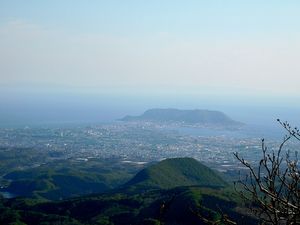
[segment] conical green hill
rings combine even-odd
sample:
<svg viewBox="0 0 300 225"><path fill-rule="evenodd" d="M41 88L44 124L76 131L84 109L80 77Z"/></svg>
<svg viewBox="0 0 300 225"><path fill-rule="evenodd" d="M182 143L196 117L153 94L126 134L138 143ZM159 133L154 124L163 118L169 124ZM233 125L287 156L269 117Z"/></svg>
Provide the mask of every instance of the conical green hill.
<svg viewBox="0 0 300 225"><path fill-rule="evenodd" d="M171 159L166 159L156 164L150 166L142 170L132 179L124 187L134 187L144 189L153 188L168 189L180 186L192 186L215 187L222 187L226 186L226 182L215 172L198 161L192 158L169 158Z"/></svg>

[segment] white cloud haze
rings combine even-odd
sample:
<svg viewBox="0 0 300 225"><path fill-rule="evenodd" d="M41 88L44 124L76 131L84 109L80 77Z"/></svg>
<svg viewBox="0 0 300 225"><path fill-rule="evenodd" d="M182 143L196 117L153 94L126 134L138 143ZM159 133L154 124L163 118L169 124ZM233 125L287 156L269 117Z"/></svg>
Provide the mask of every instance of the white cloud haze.
<svg viewBox="0 0 300 225"><path fill-rule="evenodd" d="M62 85L80 87L136 87L137 89L145 87L166 87L200 88L207 86L229 88L242 88L265 91L297 93L300 83L300 65L297 61L300 57L300 46L296 37L288 42L276 37L269 39L250 39L228 40L197 38L186 40L167 33L158 33L151 36L142 36L133 38L125 37L117 37L98 34L84 34L72 35L61 31L51 30L20 21L11 21L0 27L0 49L1 85L24 85L28 84L45 85Z"/></svg>

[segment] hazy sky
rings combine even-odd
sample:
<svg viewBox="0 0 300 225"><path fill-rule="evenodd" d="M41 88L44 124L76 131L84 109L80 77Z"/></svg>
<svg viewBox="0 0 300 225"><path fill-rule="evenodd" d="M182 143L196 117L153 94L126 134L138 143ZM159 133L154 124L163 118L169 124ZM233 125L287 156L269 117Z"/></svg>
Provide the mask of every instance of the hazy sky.
<svg viewBox="0 0 300 225"><path fill-rule="evenodd" d="M12 89L17 88L45 89L58 88L66 88L82 90L125 91L134 93L145 92L167 92L178 91L186 93L193 92L206 92L219 94L238 93L248 95L279 95L299 97L300 77L300 5L300 1L262 0L211 0L207 1L145 0L118 0L96 1L68 0L30 1L0 0L0 88Z"/></svg>

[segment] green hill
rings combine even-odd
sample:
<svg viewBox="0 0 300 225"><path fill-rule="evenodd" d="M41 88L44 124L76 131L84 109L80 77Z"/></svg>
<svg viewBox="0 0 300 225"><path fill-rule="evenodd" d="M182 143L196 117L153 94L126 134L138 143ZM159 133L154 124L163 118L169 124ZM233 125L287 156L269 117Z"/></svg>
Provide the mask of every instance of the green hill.
<svg viewBox="0 0 300 225"><path fill-rule="evenodd" d="M125 164L117 160L112 160L90 159L87 161L78 161L70 159L71 160L62 160L42 165L38 167L14 171L7 174L2 178L8 183L7 188L1 189L20 197L39 198L50 200L56 200L96 193L101 193L118 187L126 182L134 176L142 167L138 165Z"/></svg>
<svg viewBox="0 0 300 225"><path fill-rule="evenodd" d="M215 172L209 168L205 166L198 161L192 158L171 158L162 161L147 168L140 171L135 177L125 184L125 187L132 189L147 189L151 188L168 189L177 187L182 186L191 186L214 187L218 188L226 186L226 182Z"/></svg>
<svg viewBox="0 0 300 225"><path fill-rule="evenodd" d="M153 122L157 122L180 123L187 124L212 125L233 126L242 125L242 123L233 120L223 113L224 112L209 110L201 110L197 109L193 110L166 109L165 109L152 109L145 111L142 115L138 116L126 116L120 120L125 121L138 121Z"/></svg>
<svg viewBox="0 0 300 225"><path fill-rule="evenodd" d="M42 199L25 199L21 198L9 199L0 199L0 224L44 224L99 224L120 225L131 224L135 225L142 224L189 225L196 224L200 225L205 224L199 215L212 220L217 220L220 216L220 212L223 212L235 221L239 221L242 224L252 225L257 223L254 218L247 217L247 212L241 203L239 198L218 174L193 158L175 158L163 160L142 170L122 188L112 190L106 193L89 195L72 198L61 201L46 201ZM34 187L35 192L41 194L40 190L49 189L53 189L52 184L57 182L57 176L58 170L50 174L52 179L41 179L39 184ZM64 184L76 184L74 188L86 187L77 182L71 181L66 177L60 177ZM10 177L16 177L28 178L30 174L13 173ZM62 183L58 186L63 187ZM83 179L87 179L86 175ZM52 183L47 182L51 180Z"/></svg>

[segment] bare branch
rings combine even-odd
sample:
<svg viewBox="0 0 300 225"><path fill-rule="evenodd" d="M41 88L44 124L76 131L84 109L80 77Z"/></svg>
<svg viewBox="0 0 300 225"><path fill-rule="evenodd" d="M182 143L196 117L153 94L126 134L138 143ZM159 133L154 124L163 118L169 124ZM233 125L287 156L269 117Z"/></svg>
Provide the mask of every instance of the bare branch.
<svg viewBox="0 0 300 225"><path fill-rule="evenodd" d="M296 151L294 160L291 160L289 151L286 154L285 159L281 156L286 143L293 138L296 140L300 141L300 133L298 128L293 128L288 124L290 123L278 121L288 134L284 138L277 151L269 151L265 144L264 138L262 141L262 158L259 163L256 171L253 166L236 152L234 155L239 162L248 169L249 173L246 177L246 179L240 179L234 184L235 189L245 201L250 202L250 207L253 207L260 220L266 224L292 224L300 224L300 174L298 162L298 155ZM262 177L262 173L266 174Z"/></svg>

